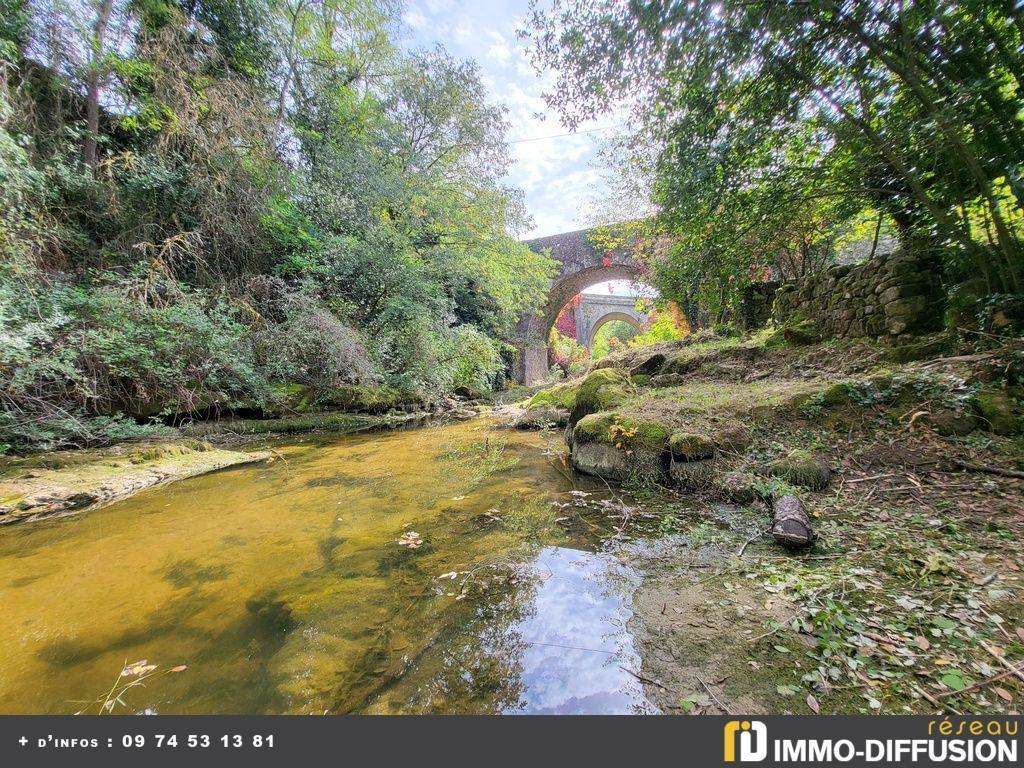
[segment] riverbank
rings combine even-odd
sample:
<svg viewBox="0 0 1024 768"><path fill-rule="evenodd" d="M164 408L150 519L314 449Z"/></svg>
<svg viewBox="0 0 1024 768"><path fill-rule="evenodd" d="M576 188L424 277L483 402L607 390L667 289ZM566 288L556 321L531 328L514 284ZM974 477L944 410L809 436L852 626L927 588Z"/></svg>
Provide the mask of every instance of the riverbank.
<svg viewBox="0 0 1024 768"><path fill-rule="evenodd" d="M297 413L277 418L257 419L230 419L190 422L160 439L127 442L101 448L60 451L0 459L0 525L36 521L90 511L127 498L146 489L230 467L274 459L268 442L278 436L306 433L341 435L423 425L434 421L459 420L475 417L480 407L453 407L443 415L431 411L389 412L375 414L334 411Z"/></svg>
<svg viewBox="0 0 1024 768"><path fill-rule="evenodd" d="M1018 545L1024 529L1024 444L1021 437L1019 344L965 355L935 343L899 349L864 343L793 344L766 333L748 338L698 337L695 343L642 348L602 360L586 377L539 392L510 420L519 427L567 426L568 460L577 470L617 482L662 515L657 528L677 549L654 560L637 558L646 578L634 597L633 627L639 639L648 696L666 712L1017 712L1024 689L1024 562ZM801 500L817 537L812 547L790 553L768 536L773 502L786 494ZM711 518L677 512L678 501L706 501Z"/></svg>
<svg viewBox="0 0 1024 768"><path fill-rule="evenodd" d="M55 452L19 459L6 459L0 466L0 525L36 521L85 512L129 497L145 489L235 466L269 460L273 453L264 450L246 451L222 449L200 441L181 440L126 444L100 449Z"/></svg>

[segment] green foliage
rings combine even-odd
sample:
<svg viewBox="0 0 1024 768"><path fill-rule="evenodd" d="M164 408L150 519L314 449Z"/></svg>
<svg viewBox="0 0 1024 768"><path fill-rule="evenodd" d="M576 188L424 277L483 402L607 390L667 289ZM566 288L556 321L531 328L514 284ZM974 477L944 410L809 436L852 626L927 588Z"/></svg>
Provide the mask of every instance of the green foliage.
<svg viewBox="0 0 1024 768"><path fill-rule="evenodd" d="M84 3L80 19L63 3L51 8L7 0L0 32L0 292L6 344L0 360L4 441L18 448L102 441L95 430L68 426L44 436L45 424L78 424L103 415L119 422L240 407L276 410L279 392L299 386L318 404L347 386L372 386L414 397L459 388L482 393L502 378L511 358L505 340L524 311L540 304L555 265L518 242L513 234L527 222L520 195L502 184L508 162L506 110L490 103L475 64L453 60L444 50L404 55L389 40L396 7L382 0L226 0L111 2L106 23L97 4ZM29 49L46 68L23 58ZM83 119L92 103L99 120Z"/></svg>
<svg viewBox="0 0 1024 768"><path fill-rule="evenodd" d="M589 364L591 356L587 349L571 336L562 335L556 327L552 327L548 341L549 349L555 365L567 376L577 375L585 371Z"/></svg>
<svg viewBox="0 0 1024 768"><path fill-rule="evenodd" d="M592 349L592 356L595 360L606 356L617 349L630 343L639 333L638 329L630 323L620 320L612 320L602 325L595 334Z"/></svg>
<svg viewBox="0 0 1024 768"><path fill-rule="evenodd" d="M699 303L715 322L728 316L746 284L772 274L789 279L823 267L850 241L891 233L953 279L980 274L990 291L1019 292L1024 286L1024 193L1020 178L1024 129L1021 119L1022 26L1016 9L983 1L922 3L756 3L710 0L673 4L653 14L647 5L563 0L550 9L535 9L530 23L536 61L558 71L550 101L571 125L612 110L632 109L632 128L613 146L661 213L658 224L668 245L645 258L664 297Z"/></svg>

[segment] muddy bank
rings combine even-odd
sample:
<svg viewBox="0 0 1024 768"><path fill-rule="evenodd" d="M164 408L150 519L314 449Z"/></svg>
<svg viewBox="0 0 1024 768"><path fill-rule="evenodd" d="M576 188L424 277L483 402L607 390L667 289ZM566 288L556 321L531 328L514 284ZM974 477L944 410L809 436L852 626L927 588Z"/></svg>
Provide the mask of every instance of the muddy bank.
<svg viewBox="0 0 1024 768"><path fill-rule="evenodd" d="M0 471L0 525L40 520L80 513L129 497L145 489L229 467L264 461L273 455L268 451L244 451L220 449L198 441L122 445L104 449L58 452L25 459L7 460Z"/></svg>

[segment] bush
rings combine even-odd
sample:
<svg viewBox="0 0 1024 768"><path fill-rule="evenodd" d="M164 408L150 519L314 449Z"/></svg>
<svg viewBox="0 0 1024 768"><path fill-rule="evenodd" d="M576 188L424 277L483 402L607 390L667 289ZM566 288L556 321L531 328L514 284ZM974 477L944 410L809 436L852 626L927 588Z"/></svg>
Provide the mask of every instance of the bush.
<svg viewBox="0 0 1024 768"><path fill-rule="evenodd" d="M460 325L452 330L449 343L452 354L450 361L450 380L452 389L465 389L476 396L492 390L495 377L504 367L498 343L471 325Z"/></svg>
<svg viewBox="0 0 1024 768"><path fill-rule="evenodd" d="M300 293L285 298L283 323L270 322L253 336L253 344L262 363L263 374L267 380L300 384L322 390L346 384L371 383L378 378L360 334L344 324L333 314L308 296Z"/></svg>

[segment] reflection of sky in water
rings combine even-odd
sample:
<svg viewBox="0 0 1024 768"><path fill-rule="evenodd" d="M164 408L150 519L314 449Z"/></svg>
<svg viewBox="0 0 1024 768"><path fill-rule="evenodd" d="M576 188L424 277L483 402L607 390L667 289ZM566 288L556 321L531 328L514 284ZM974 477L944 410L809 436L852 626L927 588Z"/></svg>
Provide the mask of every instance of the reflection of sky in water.
<svg viewBox="0 0 1024 768"><path fill-rule="evenodd" d="M656 711L644 696L641 683L621 667L639 671L640 660L625 625L632 614L627 604L628 596L615 588L635 583L635 575L608 556L559 547L543 548L531 567L541 581L537 588L534 612L509 629L526 643L520 660L523 691L520 706L510 712L545 714L618 714Z"/></svg>

